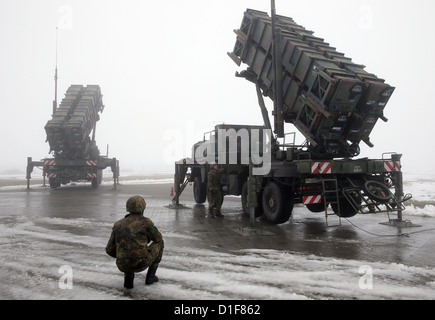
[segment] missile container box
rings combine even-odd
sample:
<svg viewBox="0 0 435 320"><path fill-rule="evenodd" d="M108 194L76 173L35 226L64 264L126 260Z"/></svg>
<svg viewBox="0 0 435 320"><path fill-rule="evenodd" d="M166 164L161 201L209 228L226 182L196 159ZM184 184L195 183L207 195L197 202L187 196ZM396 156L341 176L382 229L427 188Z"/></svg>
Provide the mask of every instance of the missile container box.
<svg viewBox="0 0 435 320"><path fill-rule="evenodd" d="M280 76L276 78L276 68L273 68L273 36L271 19L266 13L249 9L244 14L240 29L236 30L237 37L234 49L229 55L239 66L243 63L249 67L244 74L248 80L258 83L264 95L276 101L277 84L282 90L282 105L281 110L283 122L292 123L306 138L309 143L312 154L325 158L352 157L358 155L361 140L372 147L369 137L375 125L379 119L386 121L383 111L395 88L389 85L375 75L365 71L365 66L357 64L322 39L314 36L312 32L295 23L293 19L277 15L275 24L278 31L276 35L280 65L279 70Z"/></svg>

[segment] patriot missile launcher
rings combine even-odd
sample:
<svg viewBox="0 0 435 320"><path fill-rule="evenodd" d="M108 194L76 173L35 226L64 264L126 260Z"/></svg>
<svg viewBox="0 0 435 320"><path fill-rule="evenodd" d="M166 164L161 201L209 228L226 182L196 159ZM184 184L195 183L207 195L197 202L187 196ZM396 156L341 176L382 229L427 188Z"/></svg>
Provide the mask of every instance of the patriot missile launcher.
<svg viewBox="0 0 435 320"><path fill-rule="evenodd" d="M402 219L402 212L405 208L404 202L412 198L411 194L404 194L401 159L402 155L394 152L384 153L380 159L354 158L360 154L359 144L361 140L371 147L370 135L378 120L388 121L384 114L384 109L395 89L380 78L366 71L364 66L356 63L310 31L297 24L292 18L276 15L272 0L272 15L257 10L247 9L243 16L240 28L236 30L236 41L233 51L228 54L238 66L247 65L247 69L235 74L255 84L257 96L264 123L262 127L239 124L220 124L192 147L192 156L175 162L174 188L175 192L171 207L177 208L183 191L188 183L193 182L193 192L196 203L204 203L207 198L207 175L212 163L218 163L222 171L221 190L223 196L230 195L241 196L243 212L250 216L251 228L255 223L256 217L263 216L272 223L284 223L290 218L294 204L303 204L311 212L324 212L327 224L331 214L338 218L337 223L341 224L341 217L349 218L359 213L397 212L397 219L389 219L388 223L403 227L412 225ZM295 133L284 133L284 123L293 124L307 140L301 145L296 144ZM274 103L272 127L263 96L270 98ZM261 154L255 152L264 149Z"/></svg>
<svg viewBox="0 0 435 320"><path fill-rule="evenodd" d="M112 168L115 188L119 174L119 161L115 158L110 159L106 156L101 156L95 140L96 124L100 118L99 114L105 110L99 85L71 85L68 89L58 108L54 107L52 118L44 125L50 149L49 153L53 154L54 158L49 158L34 162L32 158L28 158L27 174L28 188L32 170L36 166L42 166L44 178L48 176L50 187L57 188L70 182L85 181L90 181L93 187L97 187L102 181L102 171L108 167Z"/></svg>

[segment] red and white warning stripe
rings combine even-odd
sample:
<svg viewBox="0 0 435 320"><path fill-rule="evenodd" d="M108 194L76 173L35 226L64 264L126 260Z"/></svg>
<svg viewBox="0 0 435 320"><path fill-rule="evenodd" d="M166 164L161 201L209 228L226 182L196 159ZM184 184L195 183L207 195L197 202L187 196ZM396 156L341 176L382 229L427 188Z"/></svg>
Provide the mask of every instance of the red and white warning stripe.
<svg viewBox="0 0 435 320"><path fill-rule="evenodd" d="M396 172L401 171L400 162L398 161L384 161L384 172Z"/></svg>
<svg viewBox="0 0 435 320"><path fill-rule="evenodd" d="M54 160L44 160L44 165L47 166L54 166L56 163L56 161Z"/></svg>
<svg viewBox="0 0 435 320"><path fill-rule="evenodd" d="M87 160L86 162L86 166L97 166L97 161Z"/></svg>
<svg viewBox="0 0 435 320"><path fill-rule="evenodd" d="M312 162L311 165L311 173L314 174L331 174L331 162Z"/></svg>
<svg viewBox="0 0 435 320"><path fill-rule="evenodd" d="M87 173L87 178L96 178L97 176L97 174L95 173Z"/></svg>
<svg viewBox="0 0 435 320"><path fill-rule="evenodd" d="M308 204L315 204L320 203L322 202L322 198L321 195L314 195L312 196L304 196L303 199L303 204L307 205Z"/></svg>
<svg viewBox="0 0 435 320"><path fill-rule="evenodd" d="M57 174L55 173L50 173L46 175L48 176L46 177L51 178L56 178Z"/></svg>

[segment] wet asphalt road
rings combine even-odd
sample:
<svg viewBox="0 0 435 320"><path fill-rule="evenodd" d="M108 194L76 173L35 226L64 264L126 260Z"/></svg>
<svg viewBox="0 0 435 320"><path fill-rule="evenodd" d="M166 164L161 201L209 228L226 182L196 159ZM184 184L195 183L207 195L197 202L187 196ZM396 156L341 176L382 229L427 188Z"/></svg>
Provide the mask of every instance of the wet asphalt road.
<svg viewBox="0 0 435 320"><path fill-rule="evenodd" d="M171 184L120 184L115 191L112 184L106 183L95 189L85 184L66 186L54 190L34 184L28 192L25 188L0 192L1 213L0 218L14 216L31 216L70 219L90 219L110 225L125 215L125 202L132 195L138 194L143 196L147 202L146 216L151 218L164 235L166 248L172 245L209 249L225 252L242 249L274 249L324 257L381 262L401 263L411 266L435 267L434 249L435 243L435 219L415 216L410 217L404 212L404 219L408 219L422 227L401 228L380 224L389 220L387 214L369 215L358 215L349 219L341 219L341 226L326 226L324 213L311 213L302 206L295 206L292 219L283 225L273 225L260 218L256 220L256 229L249 229L249 218L243 216L239 197L226 197L222 209L225 218L211 218L206 213L206 206L195 204L192 194L192 187L188 185L179 202L187 207L179 210L165 207L171 203ZM82 235L93 235L102 229L76 227L72 232ZM186 235L185 238L171 237L172 232ZM330 219L329 224L338 222ZM195 240L189 239L193 235Z"/></svg>

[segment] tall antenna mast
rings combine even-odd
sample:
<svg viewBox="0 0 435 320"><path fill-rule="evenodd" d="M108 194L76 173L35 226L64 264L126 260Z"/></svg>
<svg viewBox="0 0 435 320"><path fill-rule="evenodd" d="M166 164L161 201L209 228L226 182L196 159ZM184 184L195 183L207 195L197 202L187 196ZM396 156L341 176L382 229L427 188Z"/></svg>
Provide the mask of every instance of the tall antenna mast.
<svg viewBox="0 0 435 320"><path fill-rule="evenodd" d="M57 89L58 71L58 27L56 27L56 58L55 77L54 76L55 83L55 98L53 102L53 115L56 111L57 107Z"/></svg>
<svg viewBox="0 0 435 320"><path fill-rule="evenodd" d="M283 107L282 76L282 47L281 40L282 34L280 28L276 26L276 13L275 0L271 0L271 9L272 31L272 48L273 53L272 64L274 69L275 75L275 93L274 112L275 120L274 124L275 132L278 138L284 138L284 121L282 111Z"/></svg>

